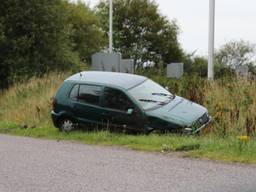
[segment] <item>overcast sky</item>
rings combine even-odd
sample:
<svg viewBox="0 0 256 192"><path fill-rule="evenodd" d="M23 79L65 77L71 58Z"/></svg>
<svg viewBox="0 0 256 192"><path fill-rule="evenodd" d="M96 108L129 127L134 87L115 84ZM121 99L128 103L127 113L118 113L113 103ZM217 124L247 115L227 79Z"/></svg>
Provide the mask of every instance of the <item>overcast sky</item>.
<svg viewBox="0 0 256 192"><path fill-rule="evenodd" d="M154 0L159 4L159 8L161 13L166 16L170 19L176 19L181 30L179 37L180 42L183 48L189 52L198 51L195 53L202 55L207 55L208 45L208 20L209 0ZM252 43L256 43L256 0L216 0L216 22L215 47L217 48L223 44L231 40L239 40L241 39L250 41ZM82 0L93 6L97 4L100 0Z"/></svg>

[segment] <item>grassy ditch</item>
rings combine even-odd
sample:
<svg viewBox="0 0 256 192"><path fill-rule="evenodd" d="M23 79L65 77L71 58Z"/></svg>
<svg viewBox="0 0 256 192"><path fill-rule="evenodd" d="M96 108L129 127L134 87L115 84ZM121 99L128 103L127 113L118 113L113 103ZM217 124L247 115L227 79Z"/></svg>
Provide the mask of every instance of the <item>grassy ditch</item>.
<svg viewBox="0 0 256 192"><path fill-rule="evenodd" d="M65 78L69 76L69 73L52 73L40 78L33 78L25 83L19 83L4 92L0 93L0 133L34 137L39 138L62 140L71 140L89 144L122 146L138 150L165 152L174 151L183 151L185 156L205 158L228 161L251 163L256 163L256 142L254 138L256 123L256 83L253 81L248 81L241 79L223 79L210 83L203 79L196 77L185 77L180 80L172 80L159 76L143 73L164 86L170 87L171 91L179 95L199 103L207 107L214 120L211 126L206 129L202 136L198 137L183 137L175 135L163 135L135 136L105 132L88 132L76 131L69 134L59 133L57 129L53 128L50 117L51 103L51 98L55 95L56 91ZM239 141L236 137L241 135L246 135L250 136L250 141Z"/></svg>
<svg viewBox="0 0 256 192"><path fill-rule="evenodd" d="M0 123L0 133L22 136L47 139L60 140L74 141L85 144L109 146L120 146L135 150L140 150L152 152L160 152L164 153L175 152L182 152L183 157L206 158L204 159L218 160L230 162L251 163L256 163L256 140L242 141L234 137L220 138L215 136L209 135L197 137L191 137L193 136L186 137L174 135L158 135L152 134L147 136L145 135L137 135L139 136L111 133L106 131L104 132L96 132L75 131L71 133L61 133L55 128L51 127L29 128L20 128L16 125L12 123Z"/></svg>

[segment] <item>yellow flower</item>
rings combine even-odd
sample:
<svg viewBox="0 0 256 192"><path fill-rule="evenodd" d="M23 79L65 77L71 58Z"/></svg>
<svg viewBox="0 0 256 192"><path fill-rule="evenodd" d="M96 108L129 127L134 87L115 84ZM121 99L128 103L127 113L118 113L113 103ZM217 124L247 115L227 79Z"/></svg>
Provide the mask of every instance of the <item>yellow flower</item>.
<svg viewBox="0 0 256 192"><path fill-rule="evenodd" d="M238 136L240 137L236 137L241 141L246 142L250 140L250 137L246 136Z"/></svg>

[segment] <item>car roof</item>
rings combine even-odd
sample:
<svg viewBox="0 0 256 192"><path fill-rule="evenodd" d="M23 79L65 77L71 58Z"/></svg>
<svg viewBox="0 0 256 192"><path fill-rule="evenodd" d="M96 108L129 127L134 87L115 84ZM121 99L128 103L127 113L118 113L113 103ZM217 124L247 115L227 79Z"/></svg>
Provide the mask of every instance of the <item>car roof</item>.
<svg viewBox="0 0 256 192"><path fill-rule="evenodd" d="M118 86L123 88L126 89L126 90L136 86L147 80L147 78L143 76L136 75L125 73L112 72L92 71L84 71L71 76L64 81L75 81L81 83L87 82L96 83L114 86Z"/></svg>

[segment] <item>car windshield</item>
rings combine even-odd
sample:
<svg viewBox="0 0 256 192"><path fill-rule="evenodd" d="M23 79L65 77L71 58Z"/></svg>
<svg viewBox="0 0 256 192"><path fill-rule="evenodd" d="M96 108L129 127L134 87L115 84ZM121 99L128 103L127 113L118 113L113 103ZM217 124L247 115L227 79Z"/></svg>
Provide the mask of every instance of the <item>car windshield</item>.
<svg viewBox="0 0 256 192"><path fill-rule="evenodd" d="M170 102L174 97L171 93L158 84L153 81L148 79L149 80L147 80L141 84L129 90L129 92L131 95L131 96L135 98L137 102L141 105L144 110L149 110L158 107L162 106Z"/></svg>

